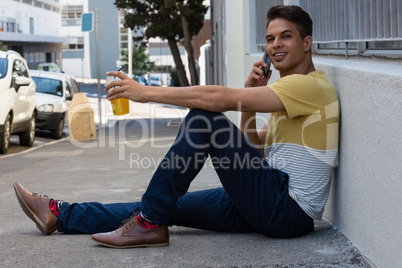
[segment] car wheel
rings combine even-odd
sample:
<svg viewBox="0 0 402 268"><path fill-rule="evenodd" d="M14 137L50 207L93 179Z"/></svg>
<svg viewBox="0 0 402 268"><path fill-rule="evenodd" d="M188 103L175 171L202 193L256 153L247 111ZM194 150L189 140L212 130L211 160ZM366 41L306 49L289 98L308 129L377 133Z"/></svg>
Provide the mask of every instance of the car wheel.
<svg viewBox="0 0 402 268"><path fill-rule="evenodd" d="M11 118L9 114L6 118L5 124L4 124L3 128L2 135L0 138L0 154L6 154L9 146L11 133Z"/></svg>
<svg viewBox="0 0 402 268"><path fill-rule="evenodd" d="M56 129L52 131L52 135L54 139L61 139L63 137L64 123L64 116L63 116L60 121L58 125L57 129Z"/></svg>
<svg viewBox="0 0 402 268"><path fill-rule="evenodd" d="M22 146L26 146L31 147L33 144L35 138L36 120L36 115L37 114L33 113L31 118L29 122L29 126L27 130L26 131L19 134L20 141L20 145Z"/></svg>

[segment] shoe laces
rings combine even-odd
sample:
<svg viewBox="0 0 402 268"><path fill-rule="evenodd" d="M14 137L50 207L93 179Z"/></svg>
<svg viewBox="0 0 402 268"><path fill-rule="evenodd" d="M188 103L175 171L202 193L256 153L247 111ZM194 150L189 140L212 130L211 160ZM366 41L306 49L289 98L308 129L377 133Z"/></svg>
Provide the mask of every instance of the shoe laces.
<svg viewBox="0 0 402 268"><path fill-rule="evenodd" d="M49 196L36 193L32 193L33 196L36 196L45 198L50 199L50 197Z"/></svg>
<svg viewBox="0 0 402 268"><path fill-rule="evenodd" d="M57 200L52 198L47 195L40 194L33 192L32 195L33 196L39 197L47 199L49 199L49 203L53 201L55 202L58 208L59 210L61 206L61 204L65 201L61 200L58 200L57 198Z"/></svg>
<svg viewBox="0 0 402 268"><path fill-rule="evenodd" d="M124 225L125 229L127 229L136 222L136 218L138 214L139 213L135 212L130 216L130 218L123 220L122 223L119 228L123 227Z"/></svg>

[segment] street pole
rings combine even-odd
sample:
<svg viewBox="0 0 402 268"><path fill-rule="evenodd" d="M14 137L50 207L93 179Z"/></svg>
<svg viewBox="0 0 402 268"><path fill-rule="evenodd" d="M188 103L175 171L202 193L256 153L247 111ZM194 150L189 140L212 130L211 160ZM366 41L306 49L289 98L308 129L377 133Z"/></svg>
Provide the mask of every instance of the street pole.
<svg viewBox="0 0 402 268"><path fill-rule="evenodd" d="M132 37L132 29L130 28L128 28L128 73L130 78L132 78L132 44L133 46Z"/></svg>
<svg viewBox="0 0 402 268"><path fill-rule="evenodd" d="M133 51L132 47L133 43L132 36L132 30L129 26L128 31L128 74L130 78L133 78L132 73L132 51ZM129 101L130 112L132 109L132 103L133 102ZM131 9L128 11L131 13L134 11Z"/></svg>
<svg viewBox="0 0 402 268"><path fill-rule="evenodd" d="M95 25L96 43L96 47L97 67L97 72L98 92L98 101L99 121L99 127L103 126L102 125L102 120L101 101L101 85L100 81L101 77L100 72L100 54L99 35L99 25L98 8L95 8Z"/></svg>

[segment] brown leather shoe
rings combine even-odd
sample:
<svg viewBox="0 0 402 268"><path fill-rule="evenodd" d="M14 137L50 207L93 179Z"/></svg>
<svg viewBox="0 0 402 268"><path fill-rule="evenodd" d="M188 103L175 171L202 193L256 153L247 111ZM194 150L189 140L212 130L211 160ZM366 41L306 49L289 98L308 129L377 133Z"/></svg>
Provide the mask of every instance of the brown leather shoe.
<svg viewBox="0 0 402 268"><path fill-rule="evenodd" d="M126 223L116 230L111 232L95 234L91 236L93 240L105 246L110 247L116 248L149 247L160 247L169 245L169 235L167 226L161 226L154 229L147 229L138 224L136 215L134 215L128 219Z"/></svg>
<svg viewBox="0 0 402 268"><path fill-rule="evenodd" d="M18 182L14 182L14 188L19 204L20 202L21 207L27 216L36 223L36 225L43 234L48 235L56 230L56 221L57 219L51 211L49 207L49 203L51 200L48 196L30 192L28 191L22 186Z"/></svg>

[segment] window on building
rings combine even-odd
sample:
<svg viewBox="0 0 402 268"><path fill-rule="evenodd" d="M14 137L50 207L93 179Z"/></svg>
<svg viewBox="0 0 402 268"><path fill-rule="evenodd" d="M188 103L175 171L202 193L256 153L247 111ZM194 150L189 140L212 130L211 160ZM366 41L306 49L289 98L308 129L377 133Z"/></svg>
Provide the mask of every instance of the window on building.
<svg viewBox="0 0 402 268"><path fill-rule="evenodd" d="M266 46L266 38L265 40L266 33L267 11L268 11L270 7L283 4L283 0L256 0L256 8L255 10L256 14L255 19L256 17L256 43L259 48L260 51L264 51Z"/></svg>
<svg viewBox="0 0 402 268"><path fill-rule="evenodd" d="M400 16L402 9L402 2L399 0L378 0L374 1L364 0L345 1L343 0L319 1L313 0L300 0L299 5L309 13L314 23L313 27L314 53L337 54L345 54L365 56L370 56L374 55L390 57L402 57L402 26ZM283 4L284 0L256 0L256 18L258 26L256 36L256 44L262 51L265 47L265 31L266 13L269 7L280 4Z"/></svg>
<svg viewBox="0 0 402 268"><path fill-rule="evenodd" d="M384 42L380 41L375 41L371 42L367 42L367 49L380 50L401 50L402 48L402 41L388 41Z"/></svg>
<svg viewBox="0 0 402 268"><path fill-rule="evenodd" d="M7 30L7 32L15 32L15 23L13 22L6 22Z"/></svg>
<svg viewBox="0 0 402 268"><path fill-rule="evenodd" d="M76 42L70 43L64 43L62 47L63 50L80 50L84 49L84 38L82 37L76 37Z"/></svg>
<svg viewBox="0 0 402 268"><path fill-rule="evenodd" d="M34 6L37 7L42 8L43 7L43 3L35 0L34 2Z"/></svg>
<svg viewBox="0 0 402 268"><path fill-rule="evenodd" d="M127 42L128 40L128 35L121 35L120 38L121 42Z"/></svg>
<svg viewBox="0 0 402 268"><path fill-rule="evenodd" d="M47 3L44 3L44 1L38 0L15 0L15 1L24 3L25 4L31 5L38 8L41 8L55 12L60 13L60 9L57 7ZM54 2L58 2L57 0Z"/></svg>
<svg viewBox="0 0 402 268"><path fill-rule="evenodd" d="M308 12L314 21L313 39L317 45L316 53L324 53L354 55L370 55L402 57L402 26L399 13L402 9L402 2L399 0L378 0L374 1L360 0L350 1L334 0L324 3L311 0L302 0L299 5ZM341 50L334 51L334 46Z"/></svg>
<svg viewBox="0 0 402 268"><path fill-rule="evenodd" d="M124 49L124 50L128 49L128 29L123 26L125 22L124 16L125 16L126 11L123 9L119 9L118 13L119 15L120 29L119 27L120 32L119 37L120 35L120 41L119 43L120 49ZM122 56L123 55L120 55L120 59Z"/></svg>
<svg viewBox="0 0 402 268"><path fill-rule="evenodd" d="M66 5L62 10L62 14L61 12L62 18L62 25L65 26L74 26L81 25L81 18L83 11L83 6L81 5Z"/></svg>
<svg viewBox="0 0 402 268"><path fill-rule="evenodd" d="M30 34L34 34L34 18L30 17L29 20L29 24Z"/></svg>

